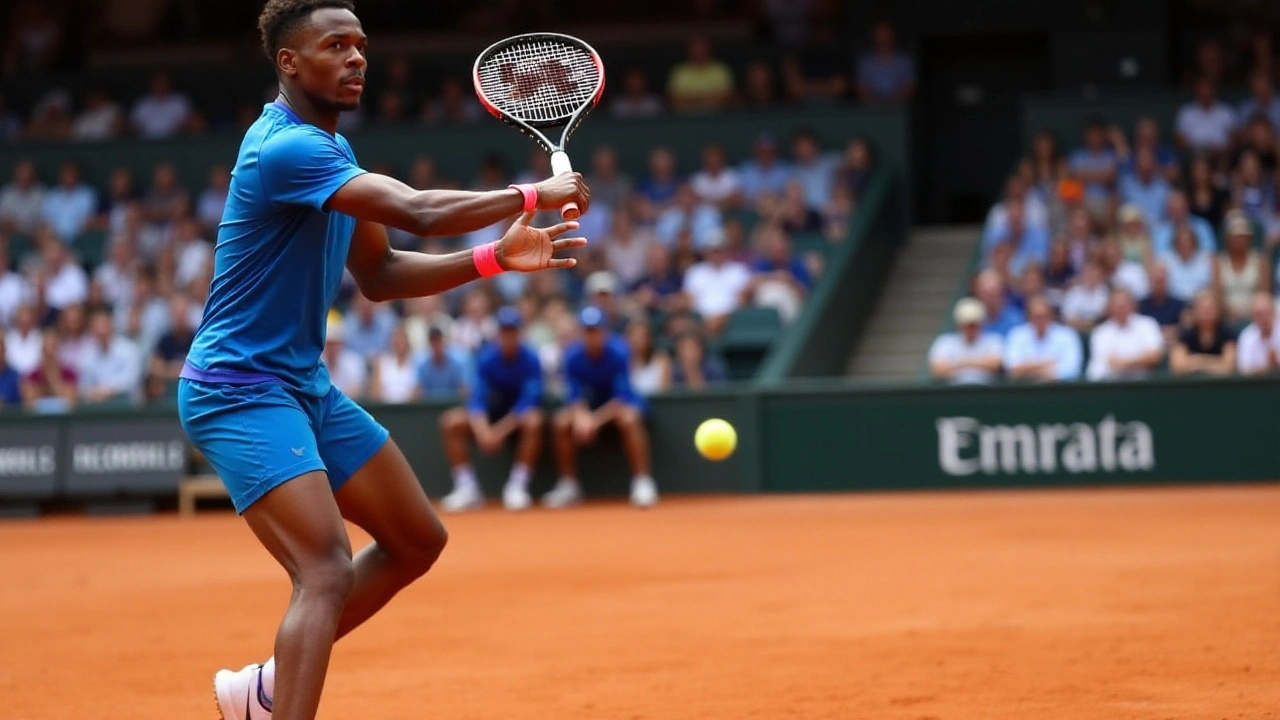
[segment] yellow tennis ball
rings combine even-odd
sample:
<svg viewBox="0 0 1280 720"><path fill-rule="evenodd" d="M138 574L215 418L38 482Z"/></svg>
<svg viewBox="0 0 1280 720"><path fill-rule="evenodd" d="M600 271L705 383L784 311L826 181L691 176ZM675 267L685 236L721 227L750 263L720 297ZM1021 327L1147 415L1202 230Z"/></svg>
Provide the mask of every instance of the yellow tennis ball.
<svg viewBox="0 0 1280 720"><path fill-rule="evenodd" d="M717 461L725 459L733 453L736 447L737 435L734 427L723 419L713 418L705 421L696 429L694 441L696 447L701 454L708 459Z"/></svg>

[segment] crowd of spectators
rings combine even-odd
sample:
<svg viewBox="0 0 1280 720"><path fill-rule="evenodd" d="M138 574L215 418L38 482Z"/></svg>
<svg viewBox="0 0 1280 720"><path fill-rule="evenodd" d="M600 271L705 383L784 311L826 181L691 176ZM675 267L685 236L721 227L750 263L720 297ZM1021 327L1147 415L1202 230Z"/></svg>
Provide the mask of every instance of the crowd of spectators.
<svg viewBox="0 0 1280 720"><path fill-rule="evenodd" d="M1040 132L988 216L982 238L982 266L973 281L972 294L953 309L957 331L939 337L930 352L930 368L935 379L952 382L990 382L999 378L1043 380L1098 380L1142 378L1157 373L1215 375L1272 373L1279 370L1280 333L1274 332L1274 289L1280 276L1276 261L1280 238L1280 100L1267 69L1250 76L1248 97L1236 106L1220 100L1213 74L1198 77L1191 85L1192 99L1179 109L1167 131L1156 118L1140 118L1131 130L1092 120L1085 127L1080 145L1063 154L1050 132Z"/></svg>
<svg viewBox="0 0 1280 720"><path fill-rule="evenodd" d="M668 148L653 148L646 171L631 175L608 146L596 149L586 170L594 201L578 232L592 240L573 271L503 275L437 296L377 305L360 295L348 276L333 311L324 358L337 386L356 398L393 403L465 393L475 352L498 333L494 314L504 306L516 307L524 319L524 338L541 358L551 392L561 389L562 351L577 333L575 318L581 305L599 306L611 331L627 336L633 357L635 386L644 393L725 382L728 372L713 350L731 315L742 306L774 308L784 323L795 318L821 269L822 252L796 253L791 242L795 233L825 243L841 239L871 171L871 151L860 138L833 153L804 131L784 140L762 133L750 157L732 163L719 145L706 146L697 168L681 166ZM117 168L101 189L85 183L76 164L67 161L53 177L40 177L33 162L21 161L0 190L0 325L5 346L0 354L0 403L47 411L93 402L134 403L164 399L170 394L209 292L216 234L231 177L226 167L210 168L204 188L184 188L171 164L162 164L146 179ZM415 188L493 189L550 175L546 153L535 151L527 168L512 173L498 156L486 158L477 177L465 183L440 177L429 158L416 158L400 176ZM504 222L461 237L423 239L394 229L388 237L396 248L435 253L470 247L502 236ZM559 219L550 213L534 222L550 225Z"/></svg>

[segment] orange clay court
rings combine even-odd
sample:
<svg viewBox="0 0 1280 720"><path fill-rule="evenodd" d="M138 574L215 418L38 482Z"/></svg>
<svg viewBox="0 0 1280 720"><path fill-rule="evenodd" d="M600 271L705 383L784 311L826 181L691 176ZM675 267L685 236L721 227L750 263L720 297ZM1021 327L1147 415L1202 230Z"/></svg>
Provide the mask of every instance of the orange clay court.
<svg viewBox="0 0 1280 720"><path fill-rule="evenodd" d="M452 542L435 571L337 648L320 716L333 720L438 720L760 718L997 719L1280 718L1280 487L1247 487L674 499L649 514L607 503L559 514L538 511L514 517L496 510L448 519ZM216 719L209 678L215 669L264 659L288 592L286 579L235 516L219 510L185 521L173 516L120 519L61 518L0 524L2 648L0 658L0 716L7 720Z"/></svg>

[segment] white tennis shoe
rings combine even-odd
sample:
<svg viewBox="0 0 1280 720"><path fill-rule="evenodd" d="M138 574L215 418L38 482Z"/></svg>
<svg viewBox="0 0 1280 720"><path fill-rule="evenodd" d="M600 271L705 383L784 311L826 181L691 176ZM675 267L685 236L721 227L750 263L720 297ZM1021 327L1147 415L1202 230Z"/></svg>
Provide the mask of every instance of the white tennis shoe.
<svg viewBox="0 0 1280 720"><path fill-rule="evenodd" d="M655 505L658 500L658 493L655 481L650 477L639 477L632 480L630 496L630 501L633 506L640 508L649 508Z"/></svg>
<svg viewBox="0 0 1280 720"><path fill-rule="evenodd" d="M261 682L262 664L251 664L238 671L224 669L217 672L214 677L214 687L217 704L222 720L270 720L272 715L271 702L266 696Z"/></svg>
<svg viewBox="0 0 1280 720"><path fill-rule="evenodd" d="M484 497L477 487L465 485L457 488L440 500L441 507L445 512L454 513L481 509L485 502Z"/></svg>
<svg viewBox="0 0 1280 720"><path fill-rule="evenodd" d="M553 489L542 497L541 502L545 507L553 509L562 509L577 505L582 502L582 494L578 483L572 479L562 478L556 484Z"/></svg>
<svg viewBox="0 0 1280 720"><path fill-rule="evenodd" d="M532 500L530 495L526 488L518 484L509 482L505 487L503 493L503 505L506 510L516 512L528 509L532 505Z"/></svg>

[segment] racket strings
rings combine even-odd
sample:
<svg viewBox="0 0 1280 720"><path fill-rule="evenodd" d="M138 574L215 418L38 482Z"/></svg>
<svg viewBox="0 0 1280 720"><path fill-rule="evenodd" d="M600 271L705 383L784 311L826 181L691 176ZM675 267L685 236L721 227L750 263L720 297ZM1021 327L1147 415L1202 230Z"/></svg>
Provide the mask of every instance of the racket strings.
<svg viewBox="0 0 1280 720"><path fill-rule="evenodd" d="M567 120L594 96L600 83L600 71L591 53L581 48L552 40L535 40L511 45L498 51L481 63L478 70L480 89L488 100L501 111L524 122L548 124Z"/></svg>

